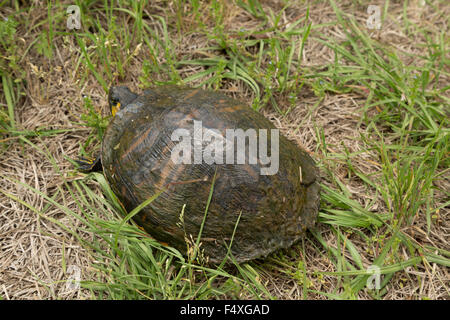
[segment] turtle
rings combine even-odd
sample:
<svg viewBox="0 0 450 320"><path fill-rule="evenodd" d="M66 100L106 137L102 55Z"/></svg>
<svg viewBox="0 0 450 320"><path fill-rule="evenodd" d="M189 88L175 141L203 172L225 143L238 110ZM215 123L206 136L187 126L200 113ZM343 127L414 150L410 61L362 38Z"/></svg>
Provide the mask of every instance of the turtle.
<svg viewBox="0 0 450 320"><path fill-rule="evenodd" d="M272 122L246 104L217 91L179 86L163 86L145 90L140 96L125 86L114 86L109 89L108 100L112 118L103 136L100 153L94 160L83 158L78 161L80 170L86 172L102 170L109 184L127 211L131 211L146 200L160 193L157 197L133 217L134 221L156 240L169 245L186 255L195 244L199 244L198 251L208 263L221 263L224 259L241 263L266 256L280 249L289 247L305 235L307 229L313 228L316 223L320 200L320 178L317 166L308 152L281 134Z"/></svg>

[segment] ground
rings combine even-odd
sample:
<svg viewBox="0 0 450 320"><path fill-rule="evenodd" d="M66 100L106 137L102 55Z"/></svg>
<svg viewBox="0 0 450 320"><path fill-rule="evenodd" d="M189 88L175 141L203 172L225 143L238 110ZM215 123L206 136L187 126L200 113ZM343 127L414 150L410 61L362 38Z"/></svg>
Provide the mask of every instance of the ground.
<svg viewBox="0 0 450 320"><path fill-rule="evenodd" d="M275 298L282 299L449 299L449 230L449 85L448 22L450 7L445 1L255 1L114 1L112 6L103 1L53 1L46 7L39 1L13 1L0 3L0 71L2 83L0 91L0 299L175 299ZM263 259L237 266L209 268L182 257L152 239L131 222L123 222L119 205L101 174L88 175L77 172L71 159L97 153L104 130L110 118L106 92L110 85L124 84L136 91L169 83L216 89L251 105L274 123L284 135L309 152L320 168L322 181L321 207L316 228L297 244ZM68 5L80 6L80 29L66 23L77 16ZM366 285L379 278L379 288Z"/></svg>

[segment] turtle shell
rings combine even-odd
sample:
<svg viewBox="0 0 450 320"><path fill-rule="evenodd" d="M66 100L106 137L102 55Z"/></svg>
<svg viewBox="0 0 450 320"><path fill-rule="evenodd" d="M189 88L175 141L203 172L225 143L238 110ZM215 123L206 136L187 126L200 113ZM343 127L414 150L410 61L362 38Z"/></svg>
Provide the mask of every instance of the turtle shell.
<svg viewBox="0 0 450 320"><path fill-rule="evenodd" d="M112 188L127 210L131 210L159 192L163 191L158 197L135 216L134 220L156 239L166 243L186 254L189 243L195 243L200 233L200 252L213 263L221 262L226 256L231 243L231 254L239 263L267 255L278 249L290 246L304 234L306 229L315 225L319 203L319 175L313 160L306 152L280 134L278 141L278 150L270 148L276 142L271 129L276 129L269 120L243 103L216 92L176 87L161 87L146 91L126 106L122 106L107 128L102 145L101 158L105 175ZM196 150L205 151L211 145L202 140L198 141L195 126L201 122L201 132L210 131L225 137L228 129L241 130L248 133L254 129L257 138L263 138L261 129L266 129L267 152L278 152L278 169L275 174L262 174L263 169L270 166L259 159L251 161L250 139L245 139L245 161L236 162L239 144L234 149L234 162L225 161L225 156L215 162L193 160ZM174 161L173 154L180 142L173 138L175 132L182 132L186 138L191 137L191 161ZM189 153L183 154L188 159Z"/></svg>

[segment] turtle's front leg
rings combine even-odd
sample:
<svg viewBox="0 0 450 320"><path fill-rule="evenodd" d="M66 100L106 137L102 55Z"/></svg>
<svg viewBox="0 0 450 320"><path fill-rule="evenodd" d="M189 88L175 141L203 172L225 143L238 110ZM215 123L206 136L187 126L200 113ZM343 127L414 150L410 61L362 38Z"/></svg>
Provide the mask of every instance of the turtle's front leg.
<svg viewBox="0 0 450 320"><path fill-rule="evenodd" d="M77 169L80 171L88 173L89 172L98 172L102 171L102 167L100 154L94 159L95 158L90 158L80 157L80 158L75 160L75 161L79 166Z"/></svg>

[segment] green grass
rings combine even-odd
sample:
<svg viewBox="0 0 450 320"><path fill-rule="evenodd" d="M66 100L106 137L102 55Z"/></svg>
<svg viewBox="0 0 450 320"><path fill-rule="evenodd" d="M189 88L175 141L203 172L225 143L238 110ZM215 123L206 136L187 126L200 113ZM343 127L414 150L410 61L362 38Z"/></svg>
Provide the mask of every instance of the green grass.
<svg viewBox="0 0 450 320"><path fill-rule="evenodd" d="M366 260L379 267L382 275L381 289L368 292L373 299L382 299L397 272L410 268L427 268L431 263L450 267L450 249L421 244L404 231L421 217L425 217L428 235L439 211L450 205L450 201L437 204L434 195L437 190L435 182L449 174L449 153L448 86L440 88L438 78L448 75L448 47L445 31L433 35L405 18L403 27L409 33L423 34L428 44L419 58L423 66L405 65L400 56L405 54L370 37L364 26L331 2L337 20L326 24L311 24L309 17L310 11L287 26L282 21L283 14L293 5L288 0L279 11L264 9L257 0L235 2L259 23L254 30L228 30L224 27L226 12L223 1L176 1L175 14L165 8L161 14L148 16L144 9L147 2L119 1L113 3L106 1L74 1L81 9L83 30L70 32L65 31L65 5L59 1L52 2L46 19L30 27L42 29L41 36L28 45L22 57L16 55L18 44L15 35L23 13L30 13L34 8L21 6L13 0L15 13L0 23L2 55L7 58L0 63L3 93L0 115L0 129L3 139L16 138L1 142L6 149L8 143L21 143L36 149L35 141L41 141L72 129L28 131L18 128L14 110L26 87L20 61L27 54L34 54L51 63L55 57L57 44L72 40L80 48L75 65L81 89L93 76L106 95L110 84L136 80L141 88L169 83L221 89L228 83L243 85L252 93L254 109L271 108L283 117L288 115L303 90L310 90L318 99L315 109L328 94L360 93L366 97L358 127L365 150L360 152L332 152L321 127L316 127L316 158L324 176L319 223L326 225L338 247L330 245L320 232L314 231L294 248L276 253L264 262L258 261L226 268L223 264L216 268L206 267L157 242L139 229L130 219L142 206L130 213L125 213L102 174L91 174L80 180L69 179L51 195L45 194L32 186L16 180L9 180L26 188L45 200L45 209L39 210L0 188L2 193L25 206L41 218L51 221L76 238L92 257L94 273L92 279L81 283L93 299L174 299L275 298L263 280L271 272L296 281L302 287L302 297L306 299L317 295L332 299L357 299L366 286L368 277ZM109 119L101 116L90 99L86 97L80 122L93 130L79 150L85 156L97 148ZM380 212L372 212L372 202L364 205L354 199L346 184L335 172L336 164L346 164L347 177L358 178L374 200L381 198L385 208ZM329 47L335 53L335 62L316 68L302 66L303 49L310 39ZM335 271L308 271L306 244L332 263ZM190 35L202 36L209 41L192 55L179 53L183 37ZM357 162L363 152L376 153L380 172L368 174L359 169ZM51 208L56 208L83 226L77 228L65 225L45 213ZM323 28L340 25L347 39L338 42L323 33ZM335 288L329 292L314 290L312 283L330 278L337 280ZM70 195L77 207L69 209L60 202L62 194ZM48 150L38 149L52 163L56 172L63 174ZM140 73L129 74L137 58L143 64ZM104 197L94 191L99 186ZM365 251L355 241L365 243ZM383 15L390 14L386 7Z"/></svg>

